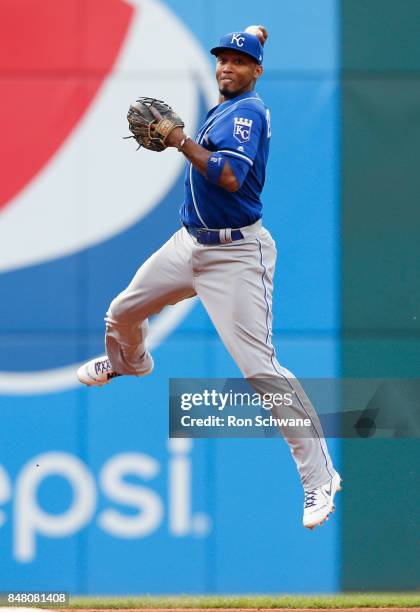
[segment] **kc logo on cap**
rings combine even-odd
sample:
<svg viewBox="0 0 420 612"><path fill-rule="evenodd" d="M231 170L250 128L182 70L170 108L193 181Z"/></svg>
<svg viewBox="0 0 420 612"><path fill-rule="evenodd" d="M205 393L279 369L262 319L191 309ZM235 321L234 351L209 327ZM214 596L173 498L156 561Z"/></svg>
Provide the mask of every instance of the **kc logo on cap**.
<svg viewBox="0 0 420 612"><path fill-rule="evenodd" d="M238 47L243 47L243 46L245 39L242 35L241 37L238 33L233 33L232 36L231 41L232 45L235 42Z"/></svg>

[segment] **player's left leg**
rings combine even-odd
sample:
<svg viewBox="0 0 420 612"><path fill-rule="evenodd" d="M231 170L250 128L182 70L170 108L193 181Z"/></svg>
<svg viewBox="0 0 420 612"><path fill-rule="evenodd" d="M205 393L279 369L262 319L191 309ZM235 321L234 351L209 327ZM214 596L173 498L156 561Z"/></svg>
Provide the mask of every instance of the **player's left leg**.
<svg viewBox="0 0 420 612"><path fill-rule="evenodd" d="M243 374L259 393L283 393L292 391L293 404L287 408L287 416L311 420L310 429L287 427L282 430L298 469L308 499L304 522L309 527L318 524L327 517L333 506L333 497L339 486L339 479L332 465L319 419L308 397L294 375L278 363L272 341L272 305L273 279L276 256L275 245L268 231L263 228L257 236L229 244L199 250L201 274L196 279L196 290L225 345ZM326 495L326 491L331 491L331 495Z"/></svg>
<svg viewBox="0 0 420 612"><path fill-rule="evenodd" d="M126 289L119 294L111 303L105 317L106 325L106 355L91 360L80 367L77 374L80 381L89 386L101 386L108 383L114 376L125 375L145 376L153 370L153 359L147 347L148 318L158 313L167 305L173 305L195 295L192 272L191 255L193 244L185 229L181 229L141 266Z"/></svg>

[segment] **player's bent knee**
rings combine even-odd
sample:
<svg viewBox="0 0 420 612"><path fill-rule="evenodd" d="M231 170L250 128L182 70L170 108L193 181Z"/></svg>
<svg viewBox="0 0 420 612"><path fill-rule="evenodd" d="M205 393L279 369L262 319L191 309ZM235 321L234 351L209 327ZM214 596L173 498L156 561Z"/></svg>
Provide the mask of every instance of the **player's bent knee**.
<svg viewBox="0 0 420 612"><path fill-rule="evenodd" d="M114 325L123 324L127 324L131 322L132 316L130 312L128 301L124 295L125 294L120 294L112 301L109 307L105 317L106 321L111 323Z"/></svg>

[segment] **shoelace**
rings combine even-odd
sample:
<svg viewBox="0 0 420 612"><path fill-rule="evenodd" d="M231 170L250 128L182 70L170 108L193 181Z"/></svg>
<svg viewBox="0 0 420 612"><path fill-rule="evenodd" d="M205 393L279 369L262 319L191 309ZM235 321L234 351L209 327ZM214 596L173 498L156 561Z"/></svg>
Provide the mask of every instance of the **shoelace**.
<svg viewBox="0 0 420 612"><path fill-rule="evenodd" d="M316 490L311 490L313 491L305 491L304 496L304 508L308 508L314 506L316 502Z"/></svg>
<svg viewBox="0 0 420 612"><path fill-rule="evenodd" d="M95 373L98 375L104 373L109 373L112 368L109 359L106 359L101 361L97 361L95 364Z"/></svg>

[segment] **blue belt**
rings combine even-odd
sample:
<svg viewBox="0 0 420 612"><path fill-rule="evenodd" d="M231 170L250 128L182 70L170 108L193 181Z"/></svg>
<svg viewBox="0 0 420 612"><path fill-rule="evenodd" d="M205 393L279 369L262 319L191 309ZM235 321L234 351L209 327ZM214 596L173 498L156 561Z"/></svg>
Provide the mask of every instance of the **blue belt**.
<svg viewBox="0 0 420 612"><path fill-rule="evenodd" d="M196 228L190 227L184 224L184 226L190 235L192 235L201 244L224 244L245 238L239 229L226 230L222 229L218 230L211 230L203 228Z"/></svg>

